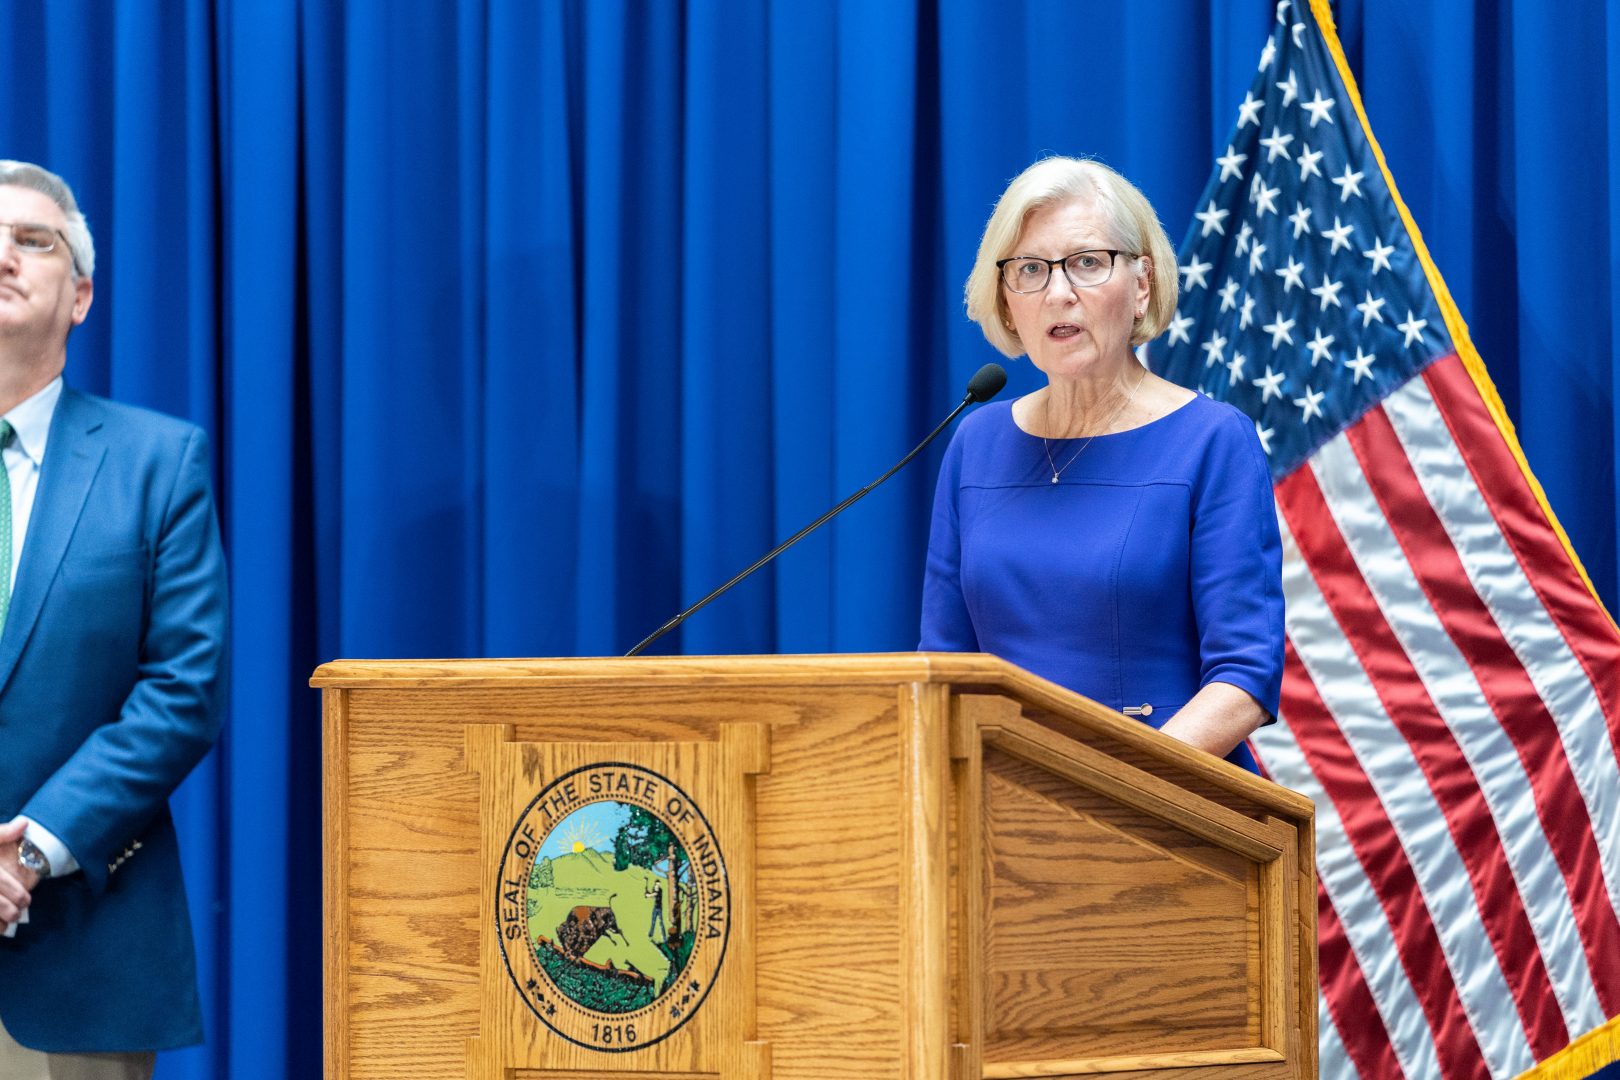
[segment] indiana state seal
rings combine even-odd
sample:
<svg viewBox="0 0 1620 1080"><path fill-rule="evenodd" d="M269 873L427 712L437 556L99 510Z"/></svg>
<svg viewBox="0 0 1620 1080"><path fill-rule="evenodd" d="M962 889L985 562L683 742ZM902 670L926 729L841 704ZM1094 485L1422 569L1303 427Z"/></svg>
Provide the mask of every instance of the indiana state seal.
<svg viewBox="0 0 1620 1080"><path fill-rule="evenodd" d="M729 939L731 902L725 862L716 837L700 807L670 779L648 769L627 763L603 762L580 768L554 779L534 797L512 829L502 857L495 918L506 970L531 1011L554 1033L578 1045L605 1052L627 1052L668 1038L699 1010L715 983Z"/></svg>

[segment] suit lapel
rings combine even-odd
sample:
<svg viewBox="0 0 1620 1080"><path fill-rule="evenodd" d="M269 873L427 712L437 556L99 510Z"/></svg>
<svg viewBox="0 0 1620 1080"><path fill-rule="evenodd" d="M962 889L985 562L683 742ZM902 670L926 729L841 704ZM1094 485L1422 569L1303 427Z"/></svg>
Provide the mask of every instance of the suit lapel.
<svg viewBox="0 0 1620 1080"><path fill-rule="evenodd" d="M64 386L51 423L50 432L16 578L12 600L0 640L0 692L7 685L36 622L80 518L88 493L106 452L100 434L101 418L92 401Z"/></svg>

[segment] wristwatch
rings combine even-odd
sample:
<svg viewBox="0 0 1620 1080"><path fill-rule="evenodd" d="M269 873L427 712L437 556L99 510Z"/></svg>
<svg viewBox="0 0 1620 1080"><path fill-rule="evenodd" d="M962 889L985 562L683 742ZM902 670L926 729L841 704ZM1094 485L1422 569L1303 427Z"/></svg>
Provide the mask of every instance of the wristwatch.
<svg viewBox="0 0 1620 1080"><path fill-rule="evenodd" d="M43 851L27 837L23 837L19 842L18 851L18 858L21 866L31 871L41 879L45 879L51 877L51 870L49 860Z"/></svg>

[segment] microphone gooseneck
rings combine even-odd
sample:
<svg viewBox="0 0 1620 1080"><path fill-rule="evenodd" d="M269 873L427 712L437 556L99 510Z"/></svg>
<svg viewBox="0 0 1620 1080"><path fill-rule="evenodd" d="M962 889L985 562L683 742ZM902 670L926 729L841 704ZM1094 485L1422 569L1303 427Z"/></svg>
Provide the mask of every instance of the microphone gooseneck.
<svg viewBox="0 0 1620 1080"><path fill-rule="evenodd" d="M930 432L925 439L885 473L794 534L744 570L697 602L670 619L626 653L626 657L637 656L657 640L807 535L878 487L912 460L935 439L970 405L990 400L1005 386L1007 375L1002 365L990 363L981 367L968 382L964 397L954 410Z"/></svg>

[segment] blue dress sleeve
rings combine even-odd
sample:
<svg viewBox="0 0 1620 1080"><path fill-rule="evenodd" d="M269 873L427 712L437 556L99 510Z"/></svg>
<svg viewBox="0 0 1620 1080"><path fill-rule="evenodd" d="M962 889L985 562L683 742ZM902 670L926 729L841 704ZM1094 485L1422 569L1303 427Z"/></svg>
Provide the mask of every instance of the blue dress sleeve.
<svg viewBox="0 0 1620 1080"><path fill-rule="evenodd" d="M948 447L941 466L934 502L923 590L920 649L924 651L981 651L966 604L961 581L961 541L958 511L962 464L962 431L958 429Z"/></svg>
<svg viewBox="0 0 1620 1080"><path fill-rule="evenodd" d="M1265 455L1249 421L1234 409L1217 429L1194 496L1191 529L1191 593L1200 648L1200 687L1220 681L1249 692L1274 720L1279 706L1284 654L1284 605L1281 581L1281 547L1272 485Z"/></svg>

